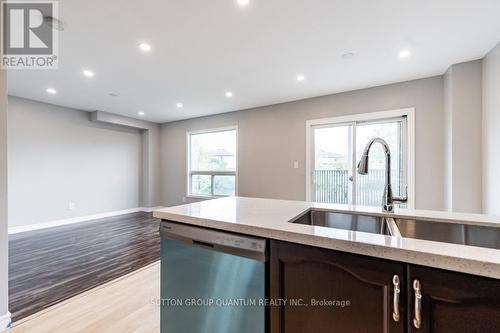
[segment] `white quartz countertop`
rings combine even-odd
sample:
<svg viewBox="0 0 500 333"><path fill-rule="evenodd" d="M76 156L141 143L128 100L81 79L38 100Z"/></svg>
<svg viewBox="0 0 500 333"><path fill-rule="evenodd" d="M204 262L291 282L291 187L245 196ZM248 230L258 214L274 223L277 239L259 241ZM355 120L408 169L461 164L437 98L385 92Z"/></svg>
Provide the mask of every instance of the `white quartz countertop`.
<svg viewBox="0 0 500 333"><path fill-rule="evenodd" d="M298 201L236 197L228 197L161 209L154 211L154 217L188 224L307 245L427 266L500 279L500 250L463 245L430 241L408 238L291 223L289 221L311 208L358 214L363 214L413 219L496 227L500 227L500 218L477 214L468 214L418 210L396 209L394 213L384 213L380 208L327 204Z"/></svg>

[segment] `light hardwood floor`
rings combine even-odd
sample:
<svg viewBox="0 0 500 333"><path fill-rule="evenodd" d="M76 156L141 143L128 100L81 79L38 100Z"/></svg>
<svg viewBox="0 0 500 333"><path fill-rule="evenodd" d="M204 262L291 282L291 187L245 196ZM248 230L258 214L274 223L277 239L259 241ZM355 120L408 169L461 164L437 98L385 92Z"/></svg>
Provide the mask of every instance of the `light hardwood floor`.
<svg viewBox="0 0 500 333"><path fill-rule="evenodd" d="M158 262L144 268L86 292L29 317L16 324L10 332L15 333L117 333L156 333L160 332L160 308L154 301L160 298L160 264Z"/></svg>

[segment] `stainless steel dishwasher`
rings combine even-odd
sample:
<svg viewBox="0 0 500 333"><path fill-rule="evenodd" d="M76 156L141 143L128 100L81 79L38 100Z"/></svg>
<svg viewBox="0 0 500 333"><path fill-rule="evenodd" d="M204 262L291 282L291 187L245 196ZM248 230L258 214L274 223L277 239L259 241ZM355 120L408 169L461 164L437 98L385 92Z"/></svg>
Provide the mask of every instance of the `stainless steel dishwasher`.
<svg viewBox="0 0 500 333"><path fill-rule="evenodd" d="M267 251L266 240L258 238L218 231L163 220L160 226L161 244L161 333L264 333L266 329L266 310L264 304L266 296L266 273Z"/></svg>

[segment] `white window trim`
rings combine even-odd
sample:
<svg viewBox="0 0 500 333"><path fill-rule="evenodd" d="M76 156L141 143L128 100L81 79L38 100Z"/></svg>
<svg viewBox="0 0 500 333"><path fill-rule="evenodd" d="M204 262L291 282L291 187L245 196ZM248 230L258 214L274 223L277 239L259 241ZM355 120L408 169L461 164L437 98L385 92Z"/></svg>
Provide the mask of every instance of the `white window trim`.
<svg viewBox="0 0 500 333"><path fill-rule="evenodd" d="M191 135L219 132L234 130L236 131L236 148L235 171L235 196L239 195L238 194L238 157L239 159L238 150L238 125L231 126L190 131L186 131L186 171L187 171L185 179L186 179L186 198L203 199L211 199L216 198L227 197L228 196L209 195L191 194L191 188L190 184L191 180L190 149L190 145ZM233 172L219 171L215 171L211 172L207 172L207 174L233 174ZM200 173L204 173L201 170Z"/></svg>
<svg viewBox="0 0 500 333"><path fill-rule="evenodd" d="M356 122L381 120L406 116L407 120L407 129L405 139L407 144L404 152L407 156L407 175L408 197L408 201L407 205L409 209L414 209L415 205L415 108L400 109L351 115L307 120L306 123L306 201L312 201L312 188L311 184L312 178L313 149L312 131L313 127L324 125L337 125Z"/></svg>

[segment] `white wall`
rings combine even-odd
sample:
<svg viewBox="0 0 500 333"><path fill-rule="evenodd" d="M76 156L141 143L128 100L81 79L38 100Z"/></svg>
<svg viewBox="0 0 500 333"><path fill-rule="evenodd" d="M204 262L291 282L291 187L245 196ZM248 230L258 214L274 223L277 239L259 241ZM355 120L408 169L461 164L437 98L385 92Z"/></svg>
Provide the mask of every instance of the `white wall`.
<svg viewBox="0 0 500 333"><path fill-rule="evenodd" d="M444 102L445 126L444 130L446 159L445 164L445 206L447 210L457 212L482 213L482 160L481 156L482 136L482 60L476 60L451 66L444 78L445 83Z"/></svg>
<svg viewBox="0 0 500 333"><path fill-rule="evenodd" d="M0 331L4 329L10 322L10 316L8 312L8 205L7 160L7 99L6 74L4 70L0 70Z"/></svg>
<svg viewBox="0 0 500 333"><path fill-rule="evenodd" d="M141 133L137 130L91 122L89 118L89 113L9 96L9 146L9 226L21 226L56 220L140 207L142 149L141 148ZM76 203L74 211L69 209L69 201Z"/></svg>
<svg viewBox="0 0 500 333"><path fill-rule="evenodd" d="M483 212L487 214L500 215L500 117L500 43L483 59Z"/></svg>
<svg viewBox="0 0 500 333"><path fill-rule="evenodd" d="M186 191L186 131L238 125L238 137L239 195L245 196L305 200L306 120L311 119L412 107L416 109L416 208L443 210L444 137L442 133L444 128L443 105L443 80L441 76L326 96L236 112L164 124L161 133L162 161L162 200L165 205L181 204ZM293 169L293 161L299 161L299 169Z"/></svg>
<svg viewBox="0 0 500 333"><path fill-rule="evenodd" d="M160 133L161 127L158 123L153 123L102 111L96 111L91 113L90 119L96 122L138 129L141 131L142 144L141 187L142 188L140 197L141 207L156 207L161 205L160 168L160 157L161 153L160 146Z"/></svg>

